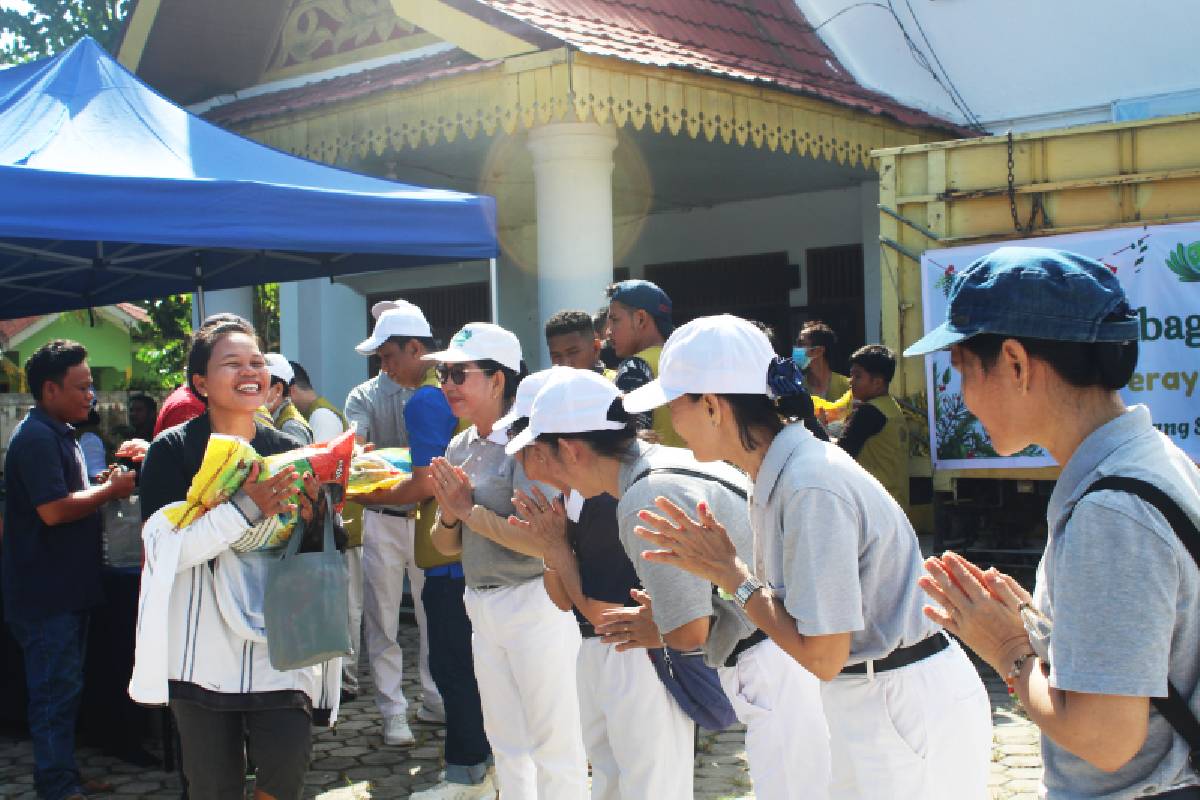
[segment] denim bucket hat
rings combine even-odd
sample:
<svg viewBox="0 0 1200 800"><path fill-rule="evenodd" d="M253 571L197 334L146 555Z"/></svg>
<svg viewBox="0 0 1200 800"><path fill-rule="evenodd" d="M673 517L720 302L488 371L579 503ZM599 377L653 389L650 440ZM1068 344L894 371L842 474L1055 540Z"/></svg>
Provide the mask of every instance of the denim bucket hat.
<svg viewBox="0 0 1200 800"><path fill-rule="evenodd" d="M904 351L904 356L918 356L945 349L981 333L1061 341L1086 342L1121 342L1139 339L1137 320L1114 273L1098 261L1078 254L1056 249L1028 247L1002 247L976 260L955 279L948 293L947 320Z"/></svg>

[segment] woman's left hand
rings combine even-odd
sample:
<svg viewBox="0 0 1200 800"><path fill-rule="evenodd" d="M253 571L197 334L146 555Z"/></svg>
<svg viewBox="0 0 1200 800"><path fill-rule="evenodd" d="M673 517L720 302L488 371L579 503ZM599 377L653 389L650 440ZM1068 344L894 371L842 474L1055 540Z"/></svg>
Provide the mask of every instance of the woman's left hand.
<svg viewBox="0 0 1200 800"><path fill-rule="evenodd" d="M635 533L654 544L659 549L643 551L642 556L645 560L673 565L707 580L730 594L734 591L750 573L737 557L736 550L723 525L712 516L706 503L701 502L697 507L698 520L693 520L678 506L666 498L658 497L655 502L667 517L643 509L638 517L650 527L641 526L635 527Z"/></svg>
<svg viewBox="0 0 1200 800"><path fill-rule="evenodd" d="M474 506L473 491L469 476L460 468L452 465L444 458L433 458L430 467L430 473L433 480L434 493L445 518L447 512L456 520L462 520L469 516Z"/></svg>
<svg viewBox="0 0 1200 800"><path fill-rule="evenodd" d="M1029 595L1010 578L992 569L985 571L953 552L946 552L941 558L933 557L924 561L927 574L918 580L919 585L938 605L924 608L926 616L956 636L1003 676L1009 671L1017 658L1031 651L1031 646L1020 615L1021 606L1030 602Z"/></svg>

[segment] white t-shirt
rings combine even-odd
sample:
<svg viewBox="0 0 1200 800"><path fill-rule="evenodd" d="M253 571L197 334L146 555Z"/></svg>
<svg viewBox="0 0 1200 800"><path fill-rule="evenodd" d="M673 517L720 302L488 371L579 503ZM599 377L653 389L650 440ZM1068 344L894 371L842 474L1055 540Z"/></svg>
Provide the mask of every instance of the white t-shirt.
<svg viewBox="0 0 1200 800"><path fill-rule="evenodd" d="M326 408L318 408L312 414L308 421L313 433L315 442L325 442L343 433L343 426L340 418L332 411Z"/></svg>

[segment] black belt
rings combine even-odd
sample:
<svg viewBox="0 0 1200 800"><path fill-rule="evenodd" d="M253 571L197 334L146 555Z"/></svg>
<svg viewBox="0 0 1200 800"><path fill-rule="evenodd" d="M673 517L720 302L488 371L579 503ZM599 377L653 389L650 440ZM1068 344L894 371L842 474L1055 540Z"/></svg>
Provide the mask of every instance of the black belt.
<svg viewBox="0 0 1200 800"><path fill-rule="evenodd" d="M371 508L370 510L380 514L400 518L411 519L415 517L415 510L404 511L390 508Z"/></svg>
<svg viewBox="0 0 1200 800"><path fill-rule="evenodd" d="M580 622L578 623L580 632L582 638L597 638L599 635L590 623Z"/></svg>
<svg viewBox="0 0 1200 800"><path fill-rule="evenodd" d="M1145 800L1155 800L1165 798L1172 800L1200 800L1200 786L1183 787L1159 794L1144 796Z"/></svg>
<svg viewBox="0 0 1200 800"><path fill-rule="evenodd" d="M766 634L760 628L751 635L739 641L725 662L724 666L729 667L735 667L738 659L743 652L760 643L768 638Z"/></svg>
<svg viewBox="0 0 1200 800"><path fill-rule="evenodd" d="M911 646L898 648L882 659L873 660L873 669L875 673L890 671L916 663L945 649L949 646L949 640L943 633L939 632ZM844 667L840 674L867 674L867 662L863 662Z"/></svg>

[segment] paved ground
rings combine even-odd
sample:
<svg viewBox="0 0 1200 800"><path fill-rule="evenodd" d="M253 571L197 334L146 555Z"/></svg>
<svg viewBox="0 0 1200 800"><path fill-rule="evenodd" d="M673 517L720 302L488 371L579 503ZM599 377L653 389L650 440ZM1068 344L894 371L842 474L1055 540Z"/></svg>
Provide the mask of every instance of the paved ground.
<svg viewBox="0 0 1200 800"><path fill-rule="evenodd" d="M408 749L382 746L380 721L370 697L370 678L364 669L364 694L344 708L336 731L323 731L314 740L314 757L305 797L323 800L366 800L370 798L402 798L435 782L439 772L442 728L414 723L417 745ZM993 800L1035 800L1041 765L1035 728L1012 707L1002 682L985 667L994 710L995 742L992 770ZM696 761L696 797L705 800L753 797L746 763L742 729L702 735ZM114 785L116 795L154 800L179 798L179 779L174 775L129 765L86 748L79 753L85 777L104 777ZM0 735L0 798L7 800L37 800L32 788L32 752L29 740ZM406 652L415 652L415 626L403 627ZM417 690L410 682L405 691L413 698Z"/></svg>

